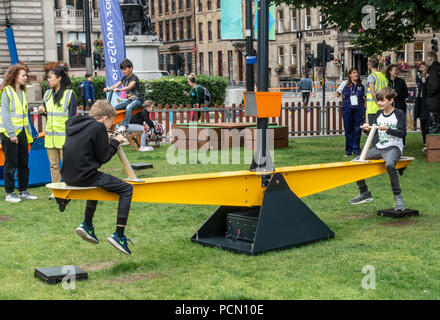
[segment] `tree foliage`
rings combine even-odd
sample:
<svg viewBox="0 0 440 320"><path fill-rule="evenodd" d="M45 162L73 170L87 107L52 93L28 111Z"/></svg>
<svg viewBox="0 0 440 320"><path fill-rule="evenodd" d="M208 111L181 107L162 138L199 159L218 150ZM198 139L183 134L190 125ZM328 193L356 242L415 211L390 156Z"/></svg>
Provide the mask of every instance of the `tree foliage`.
<svg viewBox="0 0 440 320"><path fill-rule="evenodd" d="M348 31L354 35L351 43L362 50L367 56L377 55L387 51L398 50L403 44L414 41L416 33L429 29L435 32L440 30L440 0L423 0L407 1L385 0L272 0L272 2L278 5L283 4L289 5L297 9L321 7L321 13L325 16L324 26L336 28L339 32ZM367 5L374 6L376 18L375 25L375 29L367 29L363 28L363 20L368 14L362 12L362 8Z"/></svg>

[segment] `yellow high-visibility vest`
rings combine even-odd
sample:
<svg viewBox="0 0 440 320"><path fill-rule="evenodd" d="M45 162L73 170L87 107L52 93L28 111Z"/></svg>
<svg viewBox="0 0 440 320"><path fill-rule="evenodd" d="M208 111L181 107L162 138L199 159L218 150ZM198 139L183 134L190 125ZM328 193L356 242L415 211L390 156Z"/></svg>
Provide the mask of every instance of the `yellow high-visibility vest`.
<svg viewBox="0 0 440 320"><path fill-rule="evenodd" d="M376 94L383 88L388 86L389 82L385 75L381 72L379 71L375 71L377 72L372 72L371 74L375 79L375 86L374 84ZM367 106L366 110L367 114L376 114L379 109L379 108L378 104L374 101L369 85L368 85L366 98L367 100Z"/></svg>
<svg viewBox="0 0 440 320"><path fill-rule="evenodd" d="M16 137L24 128L28 143L32 143L33 139L29 131L30 129L28 115L28 104L25 92L22 90L22 95L23 101L21 101L15 89L10 86L6 86L4 89L9 99L9 109L11 117L11 120L14 130ZM9 136L4 125L1 116L0 118L0 133L6 134L4 135L9 138Z"/></svg>
<svg viewBox="0 0 440 320"><path fill-rule="evenodd" d="M69 106L72 94L72 90L68 89L64 91L63 96L59 103L55 104L53 91L54 90L50 89L45 92L44 99L47 114L45 136L45 148L56 148L60 149L63 147L66 138L65 123L68 119L68 106Z"/></svg>

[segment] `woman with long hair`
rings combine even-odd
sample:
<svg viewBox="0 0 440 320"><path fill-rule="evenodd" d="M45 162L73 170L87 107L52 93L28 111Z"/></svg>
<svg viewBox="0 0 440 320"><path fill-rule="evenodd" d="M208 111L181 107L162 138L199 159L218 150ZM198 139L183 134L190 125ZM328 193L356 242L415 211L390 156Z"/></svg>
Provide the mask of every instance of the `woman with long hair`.
<svg viewBox="0 0 440 320"><path fill-rule="evenodd" d="M75 96L70 88L71 81L64 66L61 66L49 71L47 76L49 89L45 92L43 100L44 105L38 107L38 112L46 116L45 143L50 164L51 178L52 182L61 182L60 163L62 160L62 150L66 137L65 122L70 118L76 115L77 101ZM48 199L53 199L53 193Z"/></svg>
<svg viewBox="0 0 440 320"><path fill-rule="evenodd" d="M28 158L28 144L33 142L28 114L28 105L26 95L26 86L27 78L25 66L19 65L12 65L7 71L6 76L0 88L1 94L0 125L0 135L1 143L5 158L4 167L3 171L6 195L5 200L12 203L16 203L20 202L24 199L34 200L38 198L27 191L29 177ZM15 179L15 172L17 171L19 195L14 193Z"/></svg>
<svg viewBox="0 0 440 320"><path fill-rule="evenodd" d="M342 96L342 114L346 139L345 154L346 157L351 156L352 152L356 156L360 154L361 152L360 144L361 132L360 126L363 124L365 115L365 87L361 82L359 72L357 68L353 67L349 70L348 80L342 82L335 93L336 98Z"/></svg>

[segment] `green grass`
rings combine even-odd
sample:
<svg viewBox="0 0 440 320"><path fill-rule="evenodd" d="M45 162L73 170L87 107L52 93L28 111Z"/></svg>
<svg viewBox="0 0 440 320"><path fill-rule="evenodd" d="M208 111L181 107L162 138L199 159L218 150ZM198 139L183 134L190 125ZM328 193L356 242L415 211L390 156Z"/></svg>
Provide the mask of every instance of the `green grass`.
<svg viewBox="0 0 440 320"><path fill-rule="evenodd" d="M0 216L13 217L11 221L0 221L0 299L331 299L440 299L440 277L437 272L440 258L440 217L437 195L440 182L439 163L426 163L423 153L420 133L408 135L405 155L416 158L400 180L406 207L420 210L420 217L397 220L376 216L377 209L393 207L393 198L387 173L367 180L374 197L373 203L352 207L346 202L358 193L354 183L302 199L336 234L335 239L297 248L268 252L258 256L247 256L191 243L190 238L216 208L211 206L132 203L126 234L134 241L131 258L120 254L105 239L114 232L117 206L116 202L100 202L94 220L97 237L102 241L98 246L86 243L73 232L82 220L85 201L71 201L64 213L59 212L54 201L47 200L49 192L45 187L33 188L32 192L41 198L35 202L26 201L18 204L1 203ZM281 166L344 161L344 137L292 139L289 148L275 151L275 166ZM147 177L247 169L249 164L229 165L204 165L198 164L170 165L165 161L166 145L150 153L137 153L130 146L124 149L131 162L152 162L155 168L139 171L139 177ZM76 290L64 290L62 285L48 285L33 277L34 268L67 265L83 266L89 273L89 280L76 283ZM362 268L367 265L374 266L376 273L376 289L364 290L361 284L363 277ZM122 178L126 176L116 155L102 170Z"/></svg>

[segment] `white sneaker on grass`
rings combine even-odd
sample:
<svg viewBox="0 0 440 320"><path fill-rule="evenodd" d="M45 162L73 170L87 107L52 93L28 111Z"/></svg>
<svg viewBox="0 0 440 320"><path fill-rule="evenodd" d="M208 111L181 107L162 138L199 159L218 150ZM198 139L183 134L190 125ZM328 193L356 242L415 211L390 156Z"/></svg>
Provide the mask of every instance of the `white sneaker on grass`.
<svg viewBox="0 0 440 320"><path fill-rule="evenodd" d="M141 147L140 146L139 151L144 152L154 151L154 148L150 146L144 146L146 147Z"/></svg>
<svg viewBox="0 0 440 320"><path fill-rule="evenodd" d="M38 197L31 194L29 191L26 190L22 192L19 192L19 195L18 195L21 199L34 200L38 199Z"/></svg>
<svg viewBox="0 0 440 320"><path fill-rule="evenodd" d="M13 192L8 194L7 193L5 200L5 201L13 203L17 203L22 201L23 200L19 198L21 197L19 197Z"/></svg>

